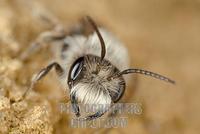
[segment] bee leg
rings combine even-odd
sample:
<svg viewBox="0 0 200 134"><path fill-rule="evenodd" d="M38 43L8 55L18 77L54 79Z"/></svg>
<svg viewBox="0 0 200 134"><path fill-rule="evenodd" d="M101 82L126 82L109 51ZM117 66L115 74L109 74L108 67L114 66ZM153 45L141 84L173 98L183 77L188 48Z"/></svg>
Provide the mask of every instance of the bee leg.
<svg viewBox="0 0 200 134"><path fill-rule="evenodd" d="M74 94L70 95L70 96L72 107L72 108L77 118L78 117L80 116L80 112L79 107L77 103L77 101L75 95L76 94Z"/></svg>
<svg viewBox="0 0 200 134"><path fill-rule="evenodd" d="M117 105L114 104L108 108L105 109L97 112L97 113L94 114L86 117L84 120L88 121L91 120L98 118L102 116L108 111L109 111L110 108L112 111L112 112L108 114L108 117L113 117L117 115L119 109L117 108L120 108L115 106Z"/></svg>
<svg viewBox="0 0 200 134"><path fill-rule="evenodd" d="M49 73L49 71L53 69L54 67L56 71L56 72L58 75L62 75L63 74L63 70L61 66L56 62L54 62L50 64L46 67L42 69L41 70L41 71L33 76L30 87L26 90L21 99L21 100L25 98L28 92L29 91L33 89L35 84L45 76Z"/></svg>
<svg viewBox="0 0 200 134"><path fill-rule="evenodd" d="M66 35L65 31L63 30L58 31L60 30L55 31L57 30L53 30L51 31L47 31L42 33L38 36L34 42L32 42L30 46L23 52L21 54L19 57L22 61L26 61L31 56L35 53L43 49L48 47L49 44L51 44L51 42L64 39Z"/></svg>
<svg viewBox="0 0 200 134"><path fill-rule="evenodd" d="M94 119L98 118L105 114L106 111L102 112L103 111L98 111L98 112L92 115L86 117L84 120L89 121L93 120Z"/></svg>

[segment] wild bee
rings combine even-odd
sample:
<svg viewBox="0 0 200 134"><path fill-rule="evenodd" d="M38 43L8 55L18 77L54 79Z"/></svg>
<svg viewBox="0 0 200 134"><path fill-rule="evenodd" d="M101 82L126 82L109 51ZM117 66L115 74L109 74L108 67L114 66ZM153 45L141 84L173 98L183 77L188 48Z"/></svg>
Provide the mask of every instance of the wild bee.
<svg viewBox="0 0 200 134"><path fill-rule="evenodd" d="M126 47L115 37L112 34L102 27L98 27L94 21L89 17L87 16L80 25L76 27L67 33L62 26L58 25L56 26L55 30L48 32L42 33L39 37L33 44L28 51L22 55L22 59L25 59L26 55L30 54L30 52L36 49L41 43L48 42L51 46L52 50L56 52L55 57L55 61L44 68L35 75L32 80L31 87L25 92L24 97L29 90L33 88L34 84L44 77L46 75L54 68L57 73L64 88L68 90L73 110L76 116L79 117L80 115L80 109L78 103L96 105L106 105L106 107L102 107L98 109L94 114L84 117L84 119L89 120L94 119L100 117L112 107L116 103L121 99L124 93L126 87L126 83L124 75L133 73L140 74L148 76L174 84L174 81L166 77L156 73L152 72L146 70L133 68L129 69L128 54Z"/></svg>

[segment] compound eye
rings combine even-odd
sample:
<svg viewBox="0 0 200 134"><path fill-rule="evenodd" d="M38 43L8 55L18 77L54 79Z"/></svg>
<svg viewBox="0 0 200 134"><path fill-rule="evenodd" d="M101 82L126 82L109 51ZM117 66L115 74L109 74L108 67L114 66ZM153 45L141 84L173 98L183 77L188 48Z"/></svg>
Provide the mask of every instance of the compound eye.
<svg viewBox="0 0 200 134"><path fill-rule="evenodd" d="M84 58L82 57L78 59L77 59L73 65L71 69L70 75L70 79L74 81L75 79L76 81L76 79L80 73L82 71Z"/></svg>

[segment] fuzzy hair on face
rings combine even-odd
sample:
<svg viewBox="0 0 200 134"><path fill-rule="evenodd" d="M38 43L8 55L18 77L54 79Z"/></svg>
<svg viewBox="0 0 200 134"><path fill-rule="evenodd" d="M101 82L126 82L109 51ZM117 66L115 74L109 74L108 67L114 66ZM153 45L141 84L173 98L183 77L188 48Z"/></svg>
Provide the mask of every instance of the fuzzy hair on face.
<svg viewBox="0 0 200 134"><path fill-rule="evenodd" d="M76 98L77 96L78 101L84 104L92 104L97 105L110 106L113 100L114 102L116 98L118 98L120 92L125 89L125 82L122 76L115 79L108 79L110 75L111 76L117 73L119 73L119 71L117 68L110 64L110 62L106 60L102 60L100 64L100 57L95 56L91 55L85 55L84 58L83 69L80 75L77 79L73 85L71 89L70 94L75 94Z"/></svg>

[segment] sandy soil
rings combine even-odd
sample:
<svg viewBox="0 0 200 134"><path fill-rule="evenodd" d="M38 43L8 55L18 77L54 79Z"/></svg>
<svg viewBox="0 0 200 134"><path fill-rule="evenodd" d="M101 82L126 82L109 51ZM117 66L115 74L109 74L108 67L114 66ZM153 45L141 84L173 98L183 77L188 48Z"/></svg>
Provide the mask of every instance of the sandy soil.
<svg viewBox="0 0 200 134"><path fill-rule="evenodd" d="M112 0L108 1L104 0L99 1L89 0L38 0L38 3L34 4L25 0L1 0L0 3L0 133L4 134L9 133L15 134L22 133L84 133L122 133L153 134L198 134L200 131L200 120L199 116L200 108L199 104L200 98L200 91L198 87L198 83L200 79L200 65L199 61L200 55L199 37L200 33L200 1L196 0L150 0L146 1L136 0ZM132 67L143 68L169 76L178 82L175 86L139 75L136 88L135 83L129 86L124 98L129 97L129 102L138 102L142 103L143 111L141 115L128 117L128 124L125 128L97 129L90 128L84 129L74 129L70 127L69 120L69 115L60 113L57 106L62 102L68 102L67 93L60 87L57 79L53 77L55 73L52 73L35 87L35 91L31 91L26 99L18 102L20 97L28 86L32 75L49 63L50 59L48 53L44 50L36 54L26 63L22 62L18 57L37 36L42 32L52 28L37 18L37 12L42 12L45 9L53 14L68 28L74 24L82 16L89 15L106 27L111 31L125 44L129 51ZM135 92L129 95L130 90Z"/></svg>

